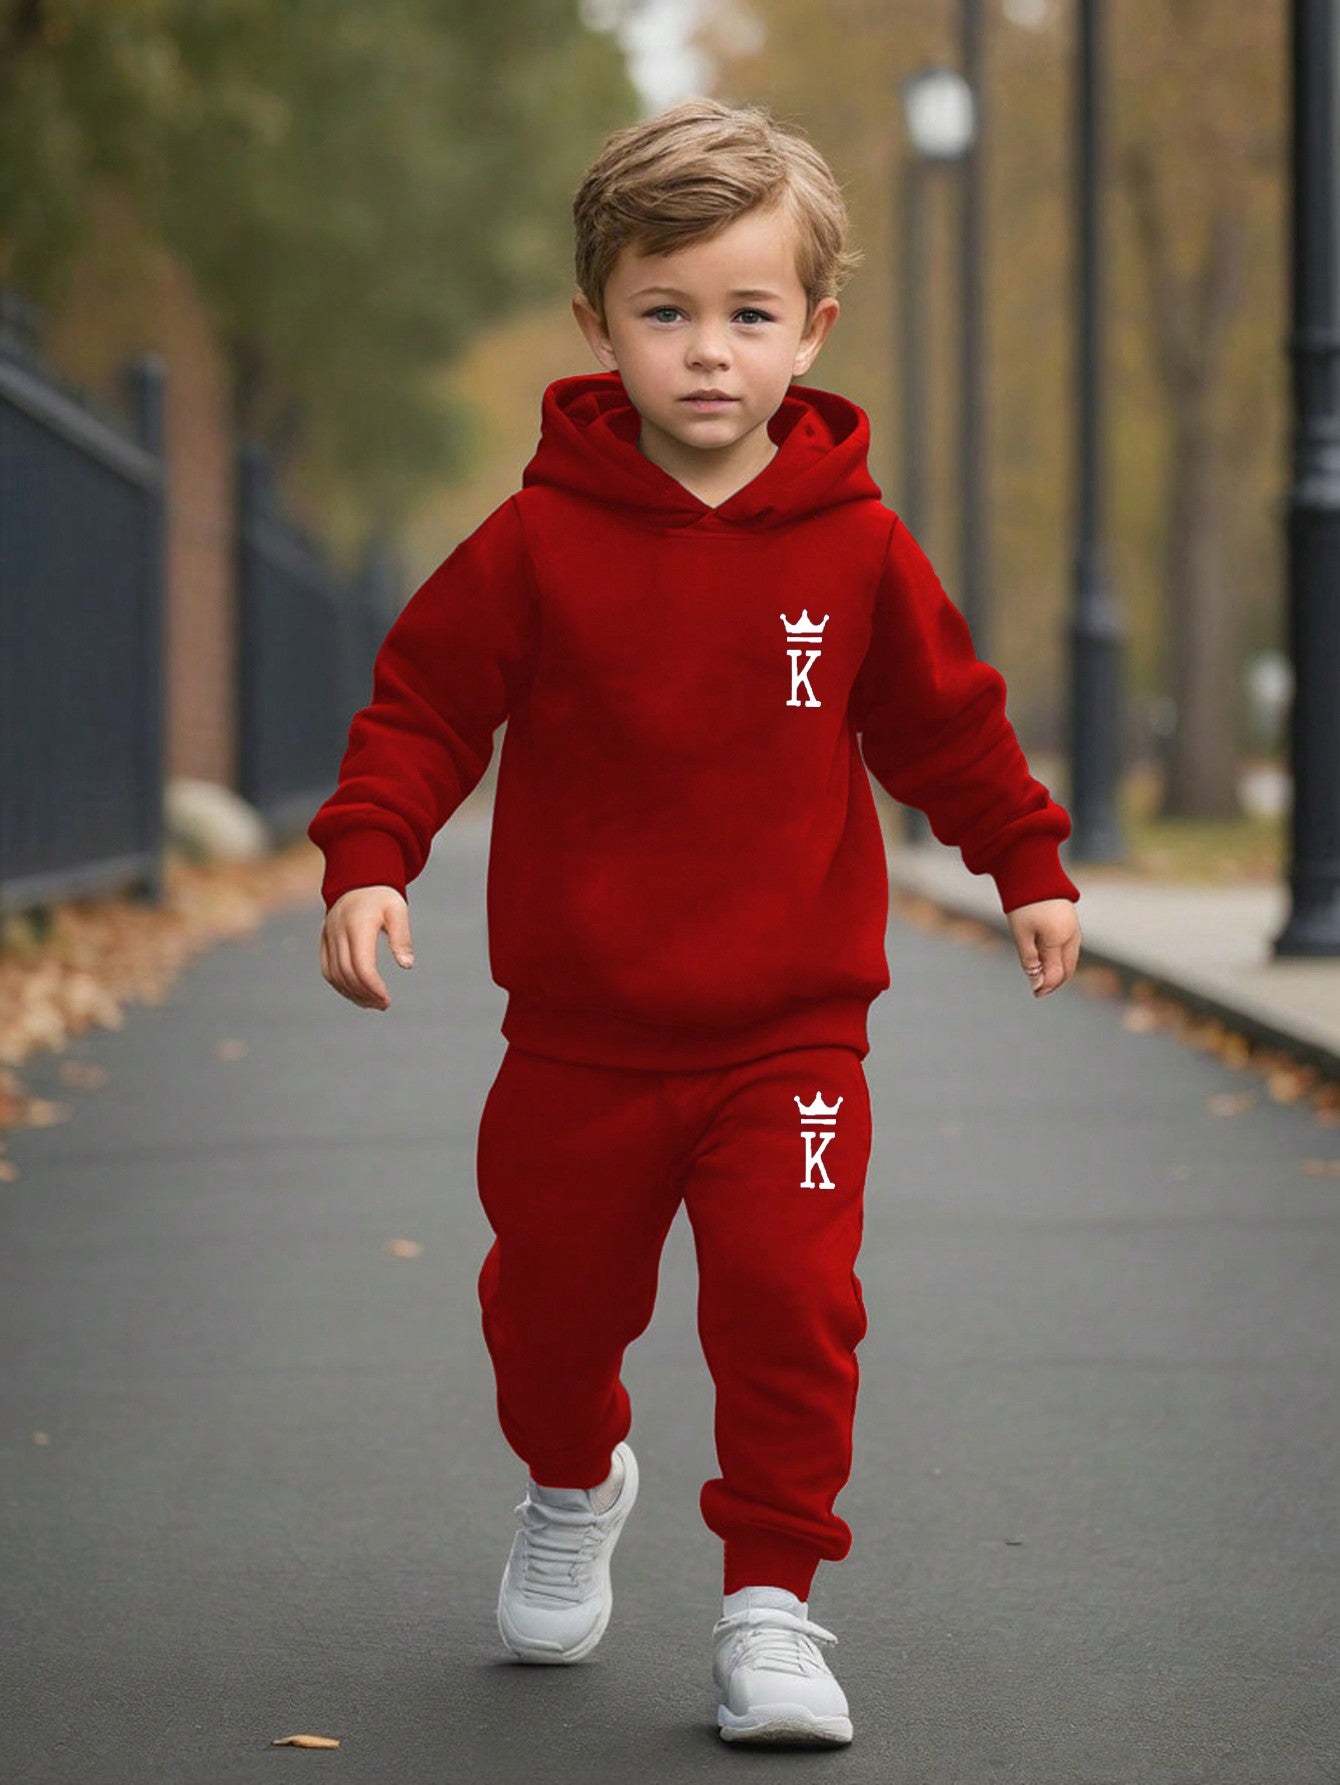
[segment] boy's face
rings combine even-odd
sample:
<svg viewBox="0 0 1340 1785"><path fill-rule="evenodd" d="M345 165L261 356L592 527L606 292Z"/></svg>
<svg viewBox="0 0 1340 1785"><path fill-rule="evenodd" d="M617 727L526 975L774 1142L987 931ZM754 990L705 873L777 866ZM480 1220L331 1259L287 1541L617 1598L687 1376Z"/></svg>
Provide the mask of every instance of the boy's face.
<svg viewBox="0 0 1340 1785"><path fill-rule="evenodd" d="M572 300L576 318L601 365L618 370L630 399L643 418L640 450L673 473L696 466L747 466L753 458L764 464L775 449L765 430L793 380L807 372L840 311L836 298L822 298L806 323L806 294L797 274L789 214L776 207L744 213L714 237L650 258L625 247L605 285L605 325L582 295ZM723 394L714 400L694 400L704 390Z"/></svg>

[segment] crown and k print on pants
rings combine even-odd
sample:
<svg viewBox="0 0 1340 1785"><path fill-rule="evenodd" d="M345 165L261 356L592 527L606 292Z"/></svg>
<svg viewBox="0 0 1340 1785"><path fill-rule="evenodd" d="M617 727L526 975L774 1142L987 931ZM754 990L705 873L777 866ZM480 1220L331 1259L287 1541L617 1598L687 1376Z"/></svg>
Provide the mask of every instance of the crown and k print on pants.
<svg viewBox="0 0 1340 1785"><path fill-rule="evenodd" d="M868 1326L856 1262L862 1239L864 1186L871 1143L871 1106L861 1056L847 1046L802 1047L719 1068L666 1071L587 1064L529 1053L510 1043L480 1114L477 1153L478 1195L495 1236L477 1281L484 1335L493 1363L502 1433L542 1486L592 1487L607 1478L612 1450L632 1429L631 1401L619 1374L625 1349L651 1323L664 1241L682 1200L691 1223L699 1275L698 1332L716 1395L714 1430L720 1476L704 1483L699 1504L705 1524L723 1540L723 1592L754 1584L777 1584L806 1599L819 1561L845 1559L853 1534L832 1504L849 1477L859 1372L855 1351Z"/></svg>

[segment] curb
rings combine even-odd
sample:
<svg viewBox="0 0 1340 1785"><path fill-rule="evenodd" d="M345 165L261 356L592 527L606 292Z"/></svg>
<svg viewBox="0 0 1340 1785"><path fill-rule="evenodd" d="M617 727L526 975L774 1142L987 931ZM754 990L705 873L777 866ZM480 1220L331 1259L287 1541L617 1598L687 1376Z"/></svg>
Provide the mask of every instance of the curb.
<svg viewBox="0 0 1340 1785"><path fill-rule="evenodd" d="M1326 1080L1340 1084L1340 1052L1324 1040L1284 1027L1271 1017L1224 998L1168 968L1146 962L1101 943L1092 942L1085 935L1079 965L1096 964L1114 971L1128 989L1142 984L1162 991L1196 1014L1214 1018L1226 1026L1319 1071ZM913 878L902 878L890 864L889 889L924 900L951 916L974 920L1014 940L1005 912L983 908L970 898L955 898L952 893L930 888Z"/></svg>

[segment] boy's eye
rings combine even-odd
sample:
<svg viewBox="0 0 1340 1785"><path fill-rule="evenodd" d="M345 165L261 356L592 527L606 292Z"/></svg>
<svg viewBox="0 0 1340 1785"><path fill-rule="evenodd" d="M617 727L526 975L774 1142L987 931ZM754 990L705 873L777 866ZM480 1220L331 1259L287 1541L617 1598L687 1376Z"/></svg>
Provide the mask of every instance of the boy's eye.
<svg viewBox="0 0 1340 1785"><path fill-rule="evenodd" d="M753 307L749 307L736 312L736 317L743 320L750 326L757 322L767 322L773 320L769 314ZM657 320L672 319L681 313L677 306L664 305L652 308L644 313L646 317Z"/></svg>

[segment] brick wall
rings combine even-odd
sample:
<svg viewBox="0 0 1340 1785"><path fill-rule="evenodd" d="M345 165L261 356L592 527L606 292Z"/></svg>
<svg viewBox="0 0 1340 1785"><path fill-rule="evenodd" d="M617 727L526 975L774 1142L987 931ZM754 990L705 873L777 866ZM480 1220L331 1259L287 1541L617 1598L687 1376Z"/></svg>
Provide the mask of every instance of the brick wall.
<svg viewBox="0 0 1340 1785"><path fill-rule="evenodd" d="M60 374L108 399L120 400L119 380L123 366L137 352L150 350L162 356L167 368L165 432L168 481L165 542L166 656L165 760L167 775L194 777L231 787L236 785L235 670L235 591L233 569L234 466L227 377L210 319L186 270L158 244L146 239L132 211L112 192L97 205L92 237L61 304L51 306L40 345Z"/></svg>

